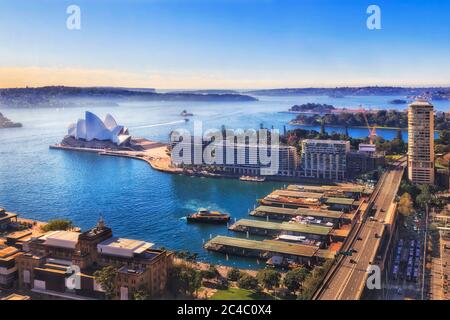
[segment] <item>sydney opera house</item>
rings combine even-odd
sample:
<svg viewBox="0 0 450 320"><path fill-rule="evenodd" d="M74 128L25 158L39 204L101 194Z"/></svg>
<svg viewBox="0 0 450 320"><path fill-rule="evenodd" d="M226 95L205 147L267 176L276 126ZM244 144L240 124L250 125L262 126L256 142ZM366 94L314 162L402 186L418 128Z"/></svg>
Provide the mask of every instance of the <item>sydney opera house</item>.
<svg viewBox="0 0 450 320"><path fill-rule="evenodd" d="M101 141L110 142L118 146L124 145L129 143L131 139L127 128L118 124L110 114L107 114L104 121L94 114L86 110L85 115L85 119L80 119L75 123L71 124L68 129L68 135L78 141Z"/></svg>

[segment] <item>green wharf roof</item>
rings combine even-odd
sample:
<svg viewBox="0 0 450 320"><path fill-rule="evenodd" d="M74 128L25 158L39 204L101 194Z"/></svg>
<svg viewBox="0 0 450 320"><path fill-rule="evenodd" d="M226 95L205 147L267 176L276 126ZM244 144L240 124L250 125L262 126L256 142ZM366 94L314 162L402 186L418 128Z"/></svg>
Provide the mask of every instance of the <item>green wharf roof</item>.
<svg viewBox="0 0 450 320"><path fill-rule="evenodd" d="M282 231L295 232L309 234L323 235L324 236L329 234L332 228L323 226L309 224L305 224L284 222L270 222L257 220L245 219L241 219L234 224L234 226L240 226L247 227L264 229Z"/></svg>
<svg viewBox="0 0 450 320"><path fill-rule="evenodd" d="M327 204L331 204L348 205L353 205L355 201L354 199L348 198L328 197L330 198L326 198L325 203Z"/></svg>
<svg viewBox="0 0 450 320"><path fill-rule="evenodd" d="M261 241L238 238L223 236L217 236L208 242L206 246L213 244L214 245L219 245L232 247L241 248L249 250L256 250L298 256L310 257L314 256L318 249L317 247L305 245L297 244L290 243L281 241L267 240Z"/></svg>

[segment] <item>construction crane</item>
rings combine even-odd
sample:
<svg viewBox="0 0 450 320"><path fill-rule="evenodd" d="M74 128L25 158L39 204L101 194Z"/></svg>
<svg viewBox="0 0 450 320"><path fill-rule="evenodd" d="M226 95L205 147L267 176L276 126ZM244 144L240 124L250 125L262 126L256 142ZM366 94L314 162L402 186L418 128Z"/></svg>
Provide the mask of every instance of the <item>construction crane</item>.
<svg viewBox="0 0 450 320"><path fill-rule="evenodd" d="M371 127L368 120L366 112L366 110L361 107L363 106L360 106L363 111L364 112L362 112L367 126L369 133L369 140L371 145L375 144L374 143L374 141L377 135L376 130L376 126Z"/></svg>

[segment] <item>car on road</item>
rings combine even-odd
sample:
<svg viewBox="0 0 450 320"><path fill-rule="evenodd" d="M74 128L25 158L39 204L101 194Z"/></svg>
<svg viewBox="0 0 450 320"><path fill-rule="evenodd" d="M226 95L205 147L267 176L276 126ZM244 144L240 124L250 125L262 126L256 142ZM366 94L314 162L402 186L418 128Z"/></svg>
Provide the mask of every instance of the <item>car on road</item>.
<svg viewBox="0 0 450 320"><path fill-rule="evenodd" d="M354 259L350 259L350 263L355 264L357 263Z"/></svg>
<svg viewBox="0 0 450 320"><path fill-rule="evenodd" d="M361 241L363 239L359 236L358 235L357 240Z"/></svg>

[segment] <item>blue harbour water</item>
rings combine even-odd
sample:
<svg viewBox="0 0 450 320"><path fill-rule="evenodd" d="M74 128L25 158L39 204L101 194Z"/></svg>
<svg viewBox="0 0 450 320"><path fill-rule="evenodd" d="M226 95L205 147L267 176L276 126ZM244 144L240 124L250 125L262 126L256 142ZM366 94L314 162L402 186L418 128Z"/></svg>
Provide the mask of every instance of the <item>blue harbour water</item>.
<svg viewBox="0 0 450 320"><path fill-rule="evenodd" d="M370 97L331 98L323 97L259 97L260 101L240 103L157 102L123 103L118 105L91 107L87 104L80 108L0 109L9 119L24 124L23 128L0 129L0 206L26 217L43 221L58 218L68 218L83 229L93 226L101 214L116 236L142 239L170 249L185 250L198 253L201 260L243 267L258 267L254 260L230 257L226 260L224 255L209 253L202 248L202 244L211 237L221 234L240 235L229 232L226 227L195 224L187 224L184 217L201 206L230 213L235 219L244 218L256 203L256 199L283 185L275 182L253 183L227 179L196 178L167 174L153 170L145 162L129 159L98 156L94 154L56 150L49 150L49 145L60 141L65 134L68 124L84 116L84 111L89 110L103 117L107 113L111 113L119 123L129 127L132 135L160 141L167 141L169 132L178 128L191 128L194 120L203 122L203 129L220 128L223 123L227 128L240 129L259 128L260 122L266 127L282 128L294 115L284 113L291 105L312 102L330 103L340 107L356 107L361 104L370 108L392 107L387 102L397 97ZM190 122L184 123L179 115L183 108L194 114ZM357 137L367 136L367 129L349 129L350 135ZM396 135L394 130L378 130L378 134L390 139ZM448 110L448 103L443 102L435 105L438 110ZM327 128L328 131L338 131L338 128Z"/></svg>

